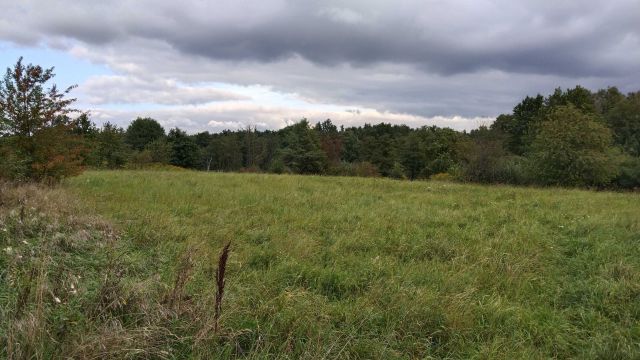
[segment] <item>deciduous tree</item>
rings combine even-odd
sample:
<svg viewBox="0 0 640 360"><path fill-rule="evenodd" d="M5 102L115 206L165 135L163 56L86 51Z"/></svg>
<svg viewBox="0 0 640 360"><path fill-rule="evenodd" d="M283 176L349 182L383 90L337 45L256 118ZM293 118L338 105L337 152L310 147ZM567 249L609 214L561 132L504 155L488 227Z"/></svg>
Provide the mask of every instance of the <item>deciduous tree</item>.
<svg viewBox="0 0 640 360"><path fill-rule="evenodd" d="M0 134L3 138L4 146L8 146L17 162L25 165L23 177L38 180L56 181L63 177L78 174L82 169L82 159L84 152L84 147L78 134L73 132L75 121L68 115L78 111L71 107L76 99L66 97L75 86L60 91L55 84L46 86L54 76L53 68L44 69L40 66L30 64L24 65L21 57L13 68L8 68L4 77L0 82Z"/></svg>

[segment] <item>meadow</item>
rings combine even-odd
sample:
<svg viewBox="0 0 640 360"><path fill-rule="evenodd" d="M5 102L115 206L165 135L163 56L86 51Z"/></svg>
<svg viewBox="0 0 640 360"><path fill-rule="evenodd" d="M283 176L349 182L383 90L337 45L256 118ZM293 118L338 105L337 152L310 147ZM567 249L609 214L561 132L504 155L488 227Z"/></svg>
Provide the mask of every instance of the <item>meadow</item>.
<svg viewBox="0 0 640 360"><path fill-rule="evenodd" d="M119 330L134 340L139 328L147 331L137 341L140 352L128 355L173 358L428 358L620 358L640 358L640 194L550 188L546 189L472 185L433 181L399 181L375 178L212 173L185 171L93 171L66 181L60 191L79 201L79 212L102 218L118 232L113 249L122 300L119 308L104 306ZM216 266L221 248L230 241L231 246L219 332L211 331ZM95 263L87 260L82 268L91 279L91 268L114 263L114 259ZM105 288L85 280L84 294L103 293ZM124 355L105 351L101 357ZM158 350L149 356L146 346ZM92 250L91 254L103 254L105 250ZM93 276L97 284L103 275Z"/></svg>

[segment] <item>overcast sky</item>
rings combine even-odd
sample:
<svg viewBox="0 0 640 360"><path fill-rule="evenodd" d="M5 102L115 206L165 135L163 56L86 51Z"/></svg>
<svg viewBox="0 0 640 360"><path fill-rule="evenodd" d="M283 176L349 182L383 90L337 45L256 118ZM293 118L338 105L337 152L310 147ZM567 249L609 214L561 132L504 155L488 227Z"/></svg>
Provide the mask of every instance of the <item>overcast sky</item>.
<svg viewBox="0 0 640 360"><path fill-rule="evenodd" d="M615 85L625 92L640 90L640 0L501 0L315 1L293 0L110 0L94 1L62 0L0 0L0 65L7 68L22 54L26 62L55 67L59 85L79 84L74 93L82 108L90 110L95 122L111 121L123 126L137 116L153 116L167 128L178 126L191 132L242 128L251 125L274 130L304 117L314 122L329 118L345 126L379 122L402 123L412 126L436 125L468 130L489 122L498 115L509 111L524 95L548 94L556 87L572 87L578 84L594 89Z"/></svg>

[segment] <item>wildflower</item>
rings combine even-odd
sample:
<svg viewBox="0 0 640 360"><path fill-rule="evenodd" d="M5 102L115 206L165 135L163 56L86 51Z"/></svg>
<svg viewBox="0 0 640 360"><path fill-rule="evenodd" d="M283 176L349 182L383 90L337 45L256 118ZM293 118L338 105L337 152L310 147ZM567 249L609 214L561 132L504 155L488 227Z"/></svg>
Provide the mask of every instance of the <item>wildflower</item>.
<svg viewBox="0 0 640 360"><path fill-rule="evenodd" d="M58 297L54 296L54 301L59 304L61 303L61 301Z"/></svg>
<svg viewBox="0 0 640 360"><path fill-rule="evenodd" d="M6 247L4 250L7 254L11 254L13 250L12 247Z"/></svg>

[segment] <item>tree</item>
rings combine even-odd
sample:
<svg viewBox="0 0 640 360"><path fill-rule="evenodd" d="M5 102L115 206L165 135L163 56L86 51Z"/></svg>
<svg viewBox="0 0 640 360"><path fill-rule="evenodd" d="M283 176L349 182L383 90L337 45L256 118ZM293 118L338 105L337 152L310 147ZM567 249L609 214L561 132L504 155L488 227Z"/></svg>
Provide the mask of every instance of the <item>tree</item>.
<svg viewBox="0 0 640 360"><path fill-rule="evenodd" d="M359 140L353 129L349 129L343 132L343 149L341 157L341 160L351 163L356 162L360 159L359 146Z"/></svg>
<svg viewBox="0 0 640 360"><path fill-rule="evenodd" d="M123 167L126 163L130 151L124 141L125 134L123 129L117 126L107 122L96 136L95 145L95 166L106 168L114 169Z"/></svg>
<svg viewBox="0 0 640 360"><path fill-rule="evenodd" d="M234 171L239 170L242 166L243 156L239 138L240 134L226 130L221 133L214 135L209 144L203 151L205 168L212 170Z"/></svg>
<svg viewBox="0 0 640 360"><path fill-rule="evenodd" d="M561 106L572 105L582 112L593 114L597 113L597 109L594 95L587 89L579 85L574 88L564 91L560 88L556 88L553 94L552 94L546 98L545 102L546 108L551 108Z"/></svg>
<svg viewBox="0 0 640 360"><path fill-rule="evenodd" d="M390 124L381 123L373 126L366 123L362 129L363 134L359 139L359 147L360 159L371 163L377 167L383 176L388 176L395 162L394 156L396 148L396 131L399 127L395 127Z"/></svg>
<svg viewBox="0 0 640 360"><path fill-rule="evenodd" d="M255 126L249 126L245 129L240 131L242 135L241 138L241 148L243 156L243 168L255 169L257 165L260 152L259 148L260 144L257 138L257 130Z"/></svg>
<svg viewBox="0 0 640 360"><path fill-rule="evenodd" d="M611 148L612 138L611 131L592 114L582 112L570 103L553 108L542 124L532 145L531 151L528 155L536 181L544 185L579 186L600 186L608 184L617 174L617 165Z"/></svg>
<svg viewBox="0 0 640 360"><path fill-rule="evenodd" d="M491 127L492 130L498 130L507 135L506 144L506 148L511 152L515 154L520 155L524 153L533 138L537 123L542 119L544 112L544 97L539 94L535 97L527 97L514 107L512 115L500 115Z"/></svg>
<svg viewBox="0 0 640 360"><path fill-rule="evenodd" d="M126 131L126 136L125 140L127 144L131 146L134 150L141 151L150 143L161 138L165 137L165 131L161 125L155 120L151 118L143 118L137 117L129 126Z"/></svg>
<svg viewBox="0 0 640 360"><path fill-rule="evenodd" d="M173 128L169 133L167 139L171 146L172 152L170 163L177 166L188 168L195 168L198 166L200 158L199 148L195 141L184 132L178 128Z"/></svg>
<svg viewBox="0 0 640 360"><path fill-rule="evenodd" d="M605 116L608 125L613 130L615 143L620 146L628 153L636 157L640 157L640 93L631 93L627 98L617 102Z"/></svg>
<svg viewBox="0 0 640 360"><path fill-rule="evenodd" d="M80 135L72 133L76 122L67 115L78 111L70 107L76 99L66 97L74 87L73 85L60 92L55 84L46 87L47 83L54 77L53 68L47 69L32 64L24 65L21 57L12 69L8 68L4 77L0 82L0 134L3 138L4 146L9 146L13 156L19 163L24 164L22 177L38 180L56 181L63 177L78 174L82 169L82 160L84 149Z"/></svg>
<svg viewBox="0 0 640 360"><path fill-rule="evenodd" d="M315 130L319 135L321 148L326 154L329 164L334 167L338 166L341 158L343 145L342 138L336 126L332 123L330 119L328 119L323 122L315 124Z"/></svg>
<svg viewBox="0 0 640 360"><path fill-rule="evenodd" d="M595 108L599 114L604 115L608 114L616 105L625 100L625 96L615 87L609 87L606 89L601 89L597 92L593 94L593 99Z"/></svg>
<svg viewBox="0 0 640 360"><path fill-rule="evenodd" d="M166 164L170 163L172 156L172 147L170 143L164 138L160 138L146 145L145 151L149 153L151 161L155 163Z"/></svg>
<svg viewBox="0 0 640 360"><path fill-rule="evenodd" d="M307 174L322 173L326 170L327 162L326 154L321 150L319 140L316 132L310 129L307 119L301 121L282 130L285 135L285 145L281 152L281 157L284 165L296 173Z"/></svg>

